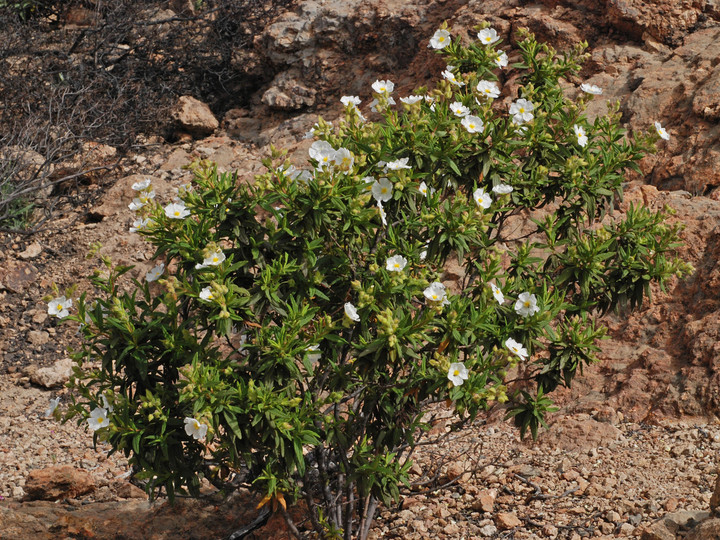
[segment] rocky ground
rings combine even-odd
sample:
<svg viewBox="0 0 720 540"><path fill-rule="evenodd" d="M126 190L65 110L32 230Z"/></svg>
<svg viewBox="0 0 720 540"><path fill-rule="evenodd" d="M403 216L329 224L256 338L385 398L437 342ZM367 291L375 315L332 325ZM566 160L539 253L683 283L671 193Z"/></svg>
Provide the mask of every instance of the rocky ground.
<svg viewBox="0 0 720 540"><path fill-rule="evenodd" d="M32 236L3 234L0 258L0 446L0 538L223 538L255 517L252 495L242 492L230 501L183 501L171 510L163 500L150 505L128 480L125 460L99 443L96 450L84 426L63 425L44 417L50 398L66 396L61 383L70 375L66 347L76 342L76 329L48 317L45 297L56 283L62 290L77 283L80 292L87 289L86 278L99 261L85 257L94 244L117 263L136 265L136 278L153 266L147 246L127 230L132 221L130 184L148 176L163 201L190 176L183 166L200 157L215 160L223 170L239 170L241 180L253 177L270 143L291 148L291 159L302 162L309 143L301 138L320 112L330 120L340 112L339 96L354 93L367 100L374 79L393 78L401 96L436 77L444 66L425 49L426 40L442 20L449 19L454 33L464 33L487 18L508 39L518 26L528 26L542 38L561 48L587 38L591 55L582 79L606 88L605 97L620 100L623 119L630 129L644 129L659 119L673 136L657 155L643 162L643 176L631 179L625 199L658 208L668 204L686 226L682 254L698 269L694 276L655 295L655 303L627 319L609 319L612 339L602 344L601 363L588 368L572 389L559 395L561 410L550 418L551 426L536 443L519 441L517 432L497 415L450 437L444 444L421 448L413 472L419 479L432 474L443 490L407 493L398 512L384 509L373 531L374 538L648 538L717 538L718 522L707 518L715 483L720 445L720 367L718 363L718 220L720 216L720 85L720 12L714 2L606 2L546 0L535 4L510 0L448 2L306 1L282 15L256 37L252 61L264 63L277 75L250 99L254 106L232 110L218 120L206 118L211 113L197 104L185 126L174 145L155 138L145 139L110 177L79 185L87 191L86 206L60 205L47 229ZM277 517L253 537L270 539L288 537ZM598 98L591 107L591 114L603 113L606 101ZM98 164L114 152L98 152ZM570 92L581 81L568 81Z"/></svg>

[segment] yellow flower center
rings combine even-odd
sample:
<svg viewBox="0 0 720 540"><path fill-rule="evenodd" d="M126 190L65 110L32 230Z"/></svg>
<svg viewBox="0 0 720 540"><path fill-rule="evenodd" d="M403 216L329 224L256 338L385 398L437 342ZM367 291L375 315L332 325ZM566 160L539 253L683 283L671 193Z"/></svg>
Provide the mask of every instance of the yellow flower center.
<svg viewBox="0 0 720 540"><path fill-rule="evenodd" d="M387 188L383 187L382 189L381 187L381 193L383 194L387 193Z"/></svg>
<svg viewBox="0 0 720 540"><path fill-rule="evenodd" d="M214 256L212 260L213 260L214 263L218 263L219 262L219 258L216 256Z"/></svg>
<svg viewBox="0 0 720 540"><path fill-rule="evenodd" d="M469 125L470 129L475 129L475 124L471 123Z"/></svg>
<svg viewBox="0 0 720 540"><path fill-rule="evenodd" d="M440 41L441 43L445 41L445 38L442 36L441 35L438 39L439 43Z"/></svg>
<svg viewBox="0 0 720 540"><path fill-rule="evenodd" d="M437 300L438 296L435 294L432 295L433 300Z"/></svg>
<svg viewBox="0 0 720 540"><path fill-rule="evenodd" d="M394 266L396 268L400 268L400 267L399 263L395 263Z"/></svg>
<svg viewBox="0 0 720 540"><path fill-rule="evenodd" d="M457 369L455 370L454 370L453 374L454 376L458 376L459 374L459 370Z"/></svg>
<svg viewBox="0 0 720 540"><path fill-rule="evenodd" d="M524 304L525 307L530 307L530 305L531 305L529 301L525 301Z"/></svg>
<svg viewBox="0 0 720 540"><path fill-rule="evenodd" d="M57 308L58 311L62 311L63 310L63 306L62 305L58 305Z"/></svg>
<svg viewBox="0 0 720 540"><path fill-rule="evenodd" d="M174 213L175 216L179 216L180 214L180 212L176 210Z"/></svg>

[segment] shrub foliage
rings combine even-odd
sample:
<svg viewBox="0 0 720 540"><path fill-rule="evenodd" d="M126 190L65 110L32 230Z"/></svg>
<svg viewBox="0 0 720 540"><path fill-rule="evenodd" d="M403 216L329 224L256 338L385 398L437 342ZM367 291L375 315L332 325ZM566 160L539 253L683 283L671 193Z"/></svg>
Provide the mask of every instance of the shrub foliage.
<svg viewBox="0 0 720 540"><path fill-rule="evenodd" d="M225 491L244 482L261 491L265 502L284 512L286 503L304 498L313 528L327 537L366 537L378 504L396 501L409 478L412 450L427 436L432 410L453 408L460 427L496 403L505 403L519 428L535 436L550 405L547 393L570 384L578 369L594 360L598 341L606 332L599 317L614 307L639 307L651 288L691 269L671 254L678 243L678 226L667 224L668 210L656 213L636 205L620 218L609 212L621 197L624 176L657 141L655 132L629 139L619 125L617 109L590 122L583 113L588 96L566 98L558 81L576 74L583 56L583 45L561 56L526 33L519 40L521 84L513 115L477 89L479 81L497 81L498 44L454 42L440 50L452 65L434 89L415 92L423 97L394 104L387 82L375 84L377 121L364 121L358 107L349 101L338 127L318 121L309 170L295 169L278 150L264 162L267 172L248 185L204 162L194 164L194 182L178 191L179 202L164 207L152 199L139 210L138 230L155 248L162 275L157 282L126 281L127 267L108 266L92 278L98 293L92 300L82 296L74 319L83 323L84 344L75 354L77 365L71 384L78 395L68 414L84 421L90 410L103 408L110 422L94 433L128 458L150 492L198 494L203 477ZM449 260L461 266L460 276L442 283Z"/></svg>

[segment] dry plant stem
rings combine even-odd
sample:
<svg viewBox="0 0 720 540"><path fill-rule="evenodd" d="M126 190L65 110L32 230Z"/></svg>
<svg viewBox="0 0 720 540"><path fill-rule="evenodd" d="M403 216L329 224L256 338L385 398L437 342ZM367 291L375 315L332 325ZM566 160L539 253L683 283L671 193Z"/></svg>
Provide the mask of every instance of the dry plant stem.
<svg viewBox="0 0 720 540"><path fill-rule="evenodd" d="M293 536L298 539L302 538L300 532L289 514L287 510L283 505L279 505L280 512L283 516L285 522Z"/></svg>
<svg viewBox="0 0 720 540"><path fill-rule="evenodd" d="M366 540L368 536L370 528L373 522L378 505L378 501L374 498L368 495L366 499L366 504L365 504L358 534L358 540Z"/></svg>

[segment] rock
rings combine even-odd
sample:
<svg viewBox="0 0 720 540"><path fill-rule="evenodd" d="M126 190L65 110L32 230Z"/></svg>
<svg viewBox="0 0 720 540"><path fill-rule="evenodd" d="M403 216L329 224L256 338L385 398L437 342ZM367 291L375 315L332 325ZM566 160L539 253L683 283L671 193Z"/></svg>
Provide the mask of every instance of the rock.
<svg viewBox="0 0 720 540"><path fill-rule="evenodd" d="M500 530L506 530L513 529L522 525L522 521L519 519L515 513L503 512L499 512L495 517L495 521L497 525Z"/></svg>
<svg viewBox="0 0 720 540"><path fill-rule="evenodd" d="M35 500L56 500L66 498L75 498L92 492L95 488L95 483L91 475L86 472L67 465L62 465L31 471L26 480L25 487L26 494L24 500L30 501Z"/></svg>
<svg viewBox="0 0 720 540"><path fill-rule="evenodd" d="M635 528L634 526L628 523L623 523L620 527L620 533L621 537L628 537L634 532Z"/></svg>
<svg viewBox="0 0 720 540"><path fill-rule="evenodd" d="M116 489L117 496L121 498L130 499L147 499L147 493L141 489L133 484L129 482L122 482Z"/></svg>
<svg viewBox="0 0 720 540"><path fill-rule="evenodd" d="M489 513L493 512L494 508L495 500L497 497L497 490L493 489L488 490L483 490L477 495L475 500L472 505L473 509L480 511Z"/></svg>
<svg viewBox="0 0 720 540"><path fill-rule="evenodd" d="M66 358L56 361L52 366L35 369L30 372L30 379L33 383L46 388L51 388L63 385L64 383L68 381L72 373L73 360Z"/></svg>
<svg viewBox="0 0 720 540"><path fill-rule="evenodd" d="M710 500L710 510L712 514L717 515L718 513L718 509L720 506L720 475L719 473L716 479L713 493Z"/></svg>
<svg viewBox="0 0 720 540"><path fill-rule="evenodd" d="M180 129L187 132L198 139L212 134L219 127L219 123L206 104L190 96L181 96L171 112L171 116L175 122L179 125Z"/></svg>
<svg viewBox="0 0 720 540"><path fill-rule="evenodd" d="M0 266L0 289L4 289L16 293L20 293L24 291L28 285L34 282L37 278L38 273L37 268L28 263L10 260Z"/></svg>
<svg viewBox="0 0 720 540"><path fill-rule="evenodd" d="M720 119L720 66L717 66L705 80L696 92L692 102L692 110L698 116L710 121L715 121Z"/></svg>
<svg viewBox="0 0 720 540"><path fill-rule="evenodd" d="M34 346L41 346L45 344L49 341L49 334L45 331L32 330L28 332L27 341Z"/></svg>
<svg viewBox="0 0 720 540"><path fill-rule="evenodd" d="M498 530L497 527L491 524L489 524L480 528L480 534L485 537L493 537L497 534Z"/></svg>
<svg viewBox="0 0 720 540"><path fill-rule="evenodd" d="M248 116L248 111L245 109L231 109L226 114L223 120L222 126L229 135L241 141L256 142L260 136L262 125L262 120L258 118Z"/></svg>
<svg viewBox="0 0 720 540"><path fill-rule="evenodd" d="M685 540L703 540L716 539L720 538L720 519L714 518L712 519L707 519L695 527L685 536Z"/></svg>
<svg viewBox="0 0 720 540"><path fill-rule="evenodd" d="M695 525L709 517L710 513L699 511L679 511L665 516L656 521L644 529L641 536L641 540L675 540L678 534L694 527Z"/></svg>
<svg viewBox="0 0 720 540"><path fill-rule="evenodd" d="M98 221L110 217L120 215L134 216L134 213L127 207L133 200L137 196L137 192L132 189L133 184L149 179L158 200L170 194L171 188L167 182L156 177L143 174L134 174L122 178L116 181L114 185L104 194L99 204L93 207L88 214Z"/></svg>
<svg viewBox="0 0 720 540"><path fill-rule="evenodd" d="M295 70L290 70L277 75L263 95L262 102L274 109L285 110L298 110L315 104L315 100L316 90L308 87L300 81L300 73Z"/></svg>
<svg viewBox="0 0 720 540"><path fill-rule="evenodd" d="M42 248L40 244L36 242L31 243L24 251L18 254L19 257L24 260L31 259L37 257L42 252Z"/></svg>

